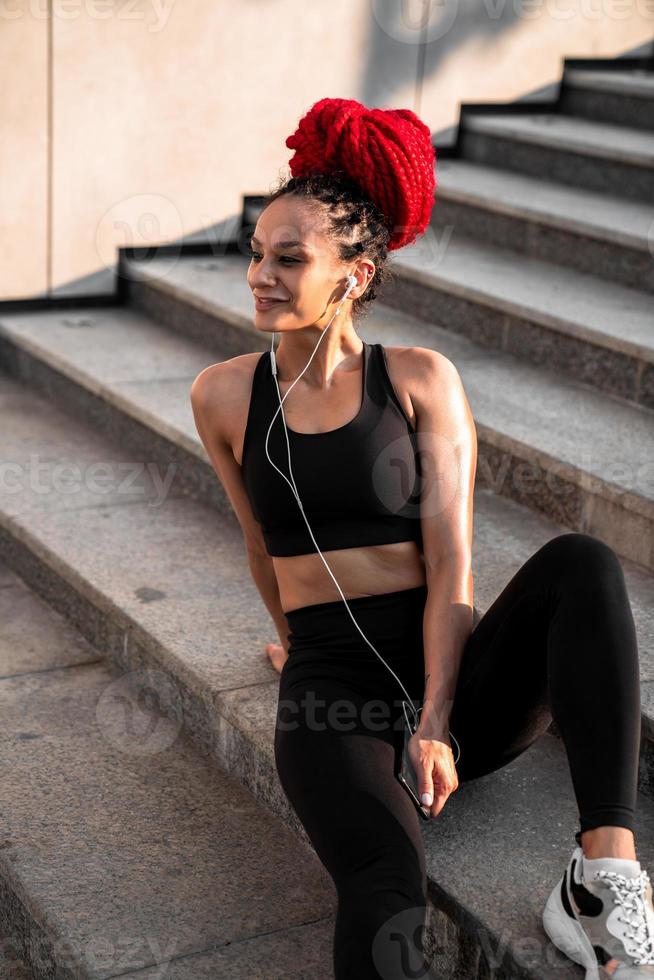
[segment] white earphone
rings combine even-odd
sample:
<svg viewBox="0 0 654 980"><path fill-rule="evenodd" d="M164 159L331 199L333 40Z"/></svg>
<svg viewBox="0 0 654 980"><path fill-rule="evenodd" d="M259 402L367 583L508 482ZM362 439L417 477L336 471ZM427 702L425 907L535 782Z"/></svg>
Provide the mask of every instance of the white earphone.
<svg viewBox="0 0 654 980"><path fill-rule="evenodd" d="M357 284L357 278L351 274L347 279L348 286L336 310L327 326L323 331L304 369L291 385L282 399L277 379L277 370L274 347L274 339L275 333L273 331L270 355L272 372L274 378L280 404L271 422L266 435L265 446L266 455L271 464L290 486L295 497L316 549L335 584L354 624L365 641L381 660L398 682L408 700L402 702L405 717L410 727L407 711L407 703L412 710L416 728L418 723L418 715L422 708L416 709L406 689L397 675L370 642L360 628L336 579L318 546L308 521L296 487L292 471L289 437L283 410L283 402L309 366L322 339L326 334L329 327L340 311L343 303L351 291ZM287 445L289 469L291 480L275 465L268 452L268 444L271 428L280 410L282 415ZM450 731L449 734L456 744L459 752L455 765L460 755L460 746Z"/></svg>

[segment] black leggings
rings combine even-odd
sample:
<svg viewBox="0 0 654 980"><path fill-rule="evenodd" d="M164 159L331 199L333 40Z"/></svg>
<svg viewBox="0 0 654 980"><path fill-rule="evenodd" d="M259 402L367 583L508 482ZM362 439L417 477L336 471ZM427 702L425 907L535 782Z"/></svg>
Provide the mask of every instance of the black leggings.
<svg viewBox="0 0 654 980"><path fill-rule="evenodd" d="M464 647L449 727L461 748L456 772L460 783L494 771L518 757L555 721L565 745L579 813L580 832L606 824L634 829L641 722L639 665L635 627L621 564L611 547L591 535L573 532L553 537L523 564L475 626ZM406 977L398 936L419 951L426 912L427 884L420 818L395 776L402 734L400 719L402 688L359 634L341 599L289 611L289 655L281 674L275 738L275 762L282 786L337 890L338 903L333 950L335 980ZM358 625L399 677L413 699L421 701L424 693L423 616L428 587L421 587L347 600Z"/></svg>

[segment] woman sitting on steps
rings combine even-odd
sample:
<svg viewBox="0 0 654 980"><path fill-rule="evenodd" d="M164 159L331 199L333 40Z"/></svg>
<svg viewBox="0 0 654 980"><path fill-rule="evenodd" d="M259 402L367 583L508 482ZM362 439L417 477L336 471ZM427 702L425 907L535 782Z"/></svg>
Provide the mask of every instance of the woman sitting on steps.
<svg viewBox="0 0 654 980"><path fill-rule="evenodd" d="M255 329L267 337L281 336L274 363L269 351L245 354L206 368L193 382L192 403L198 431L244 531L250 569L281 638L266 651L281 676L274 748L280 783L335 885L339 899L333 946L335 980L405 977L399 935L418 964L427 899L425 861L419 813L395 775L403 743L399 691L391 670L423 709L408 748L425 806L435 818L461 783L495 771L523 753L555 721L565 745L579 812L576 846L543 911L543 925L552 942L586 970L587 980L654 978L654 911L648 877L636 858L634 832L641 718L639 664L634 622L620 562L611 547L591 535L573 532L553 537L523 563L474 627L473 620L472 531L477 444L475 426L457 369L443 354L421 347L386 347L361 341L354 323L385 277L387 253L410 243L426 229L433 205L435 156L428 128L409 110L368 109L354 100L324 99L313 107L290 138L292 176L269 197L254 230L247 281L256 299Z"/></svg>

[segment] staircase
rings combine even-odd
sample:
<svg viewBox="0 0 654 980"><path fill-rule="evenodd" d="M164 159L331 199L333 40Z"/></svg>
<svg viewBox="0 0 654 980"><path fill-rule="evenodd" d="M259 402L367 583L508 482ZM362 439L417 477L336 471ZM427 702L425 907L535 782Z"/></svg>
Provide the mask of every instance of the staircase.
<svg viewBox="0 0 654 980"><path fill-rule="evenodd" d="M0 397L6 470L0 500L0 712L5 724L0 851L0 918L8 978L65 980L330 977L336 892L278 784L272 750L278 679L263 650L277 636L250 575L239 526L195 431L189 399L190 384L205 365L269 346L254 329L244 254L182 247L174 262L165 251L143 263L122 249L117 296L0 303ZM438 348L458 366L476 422L479 443L473 563L476 607L483 613L521 564L548 539L570 530L590 532L609 543L621 557L638 632L641 663L642 721L637 846L642 866L654 873L654 73L646 60L565 61L558 101L545 105L463 105L455 146L437 150L437 196L429 235L393 257L394 276L359 333L368 342ZM423 827L430 880L429 950L433 977L462 980L578 980L584 972L555 949L541 927L541 911L573 848L577 811L563 743L553 728L515 762L454 792L439 817Z"/></svg>

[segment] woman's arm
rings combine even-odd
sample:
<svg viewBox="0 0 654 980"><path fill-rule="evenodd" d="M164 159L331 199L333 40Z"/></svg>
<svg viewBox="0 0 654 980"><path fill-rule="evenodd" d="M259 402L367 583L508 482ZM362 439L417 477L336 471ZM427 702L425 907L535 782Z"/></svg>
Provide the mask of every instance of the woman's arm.
<svg viewBox="0 0 654 980"><path fill-rule="evenodd" d="M243 532L249 567L262 599L274 622L283 648L288 649L288 623L282 609L273 562L266 549L261 529L253 514L244 484L241 469L233 453L232 440L242 422L244 392L248 390L244 373L236 363L240 358L212 365L202 371L192 384L190 396L196 427L217 476L222 484Z"/></svg>
<svg viewBox="0 0 654 980"><path fill-rule="evenodd" d="M422 737L440 739L448 743L448 727L463 650L473 627L473 588L472 565L473 499L477 457L477 443L475 423L457 369L447 358L435 351L419 348L418 371L412 394L416 415L422 475L420 514L428 594L424 615L425 690L419 728Z"/></svg>
<svg viewBox="0 0 654 980"><path fill-rule="evenodd" d="M428 591L423 620L423 640L425 663L425 687L419 727L421 737L438 739L449 743L449 720L452 709L463 649L472 630L473 610L473 593L472 574L454 560L444 560L442 565L428 574Z"/></svg>

